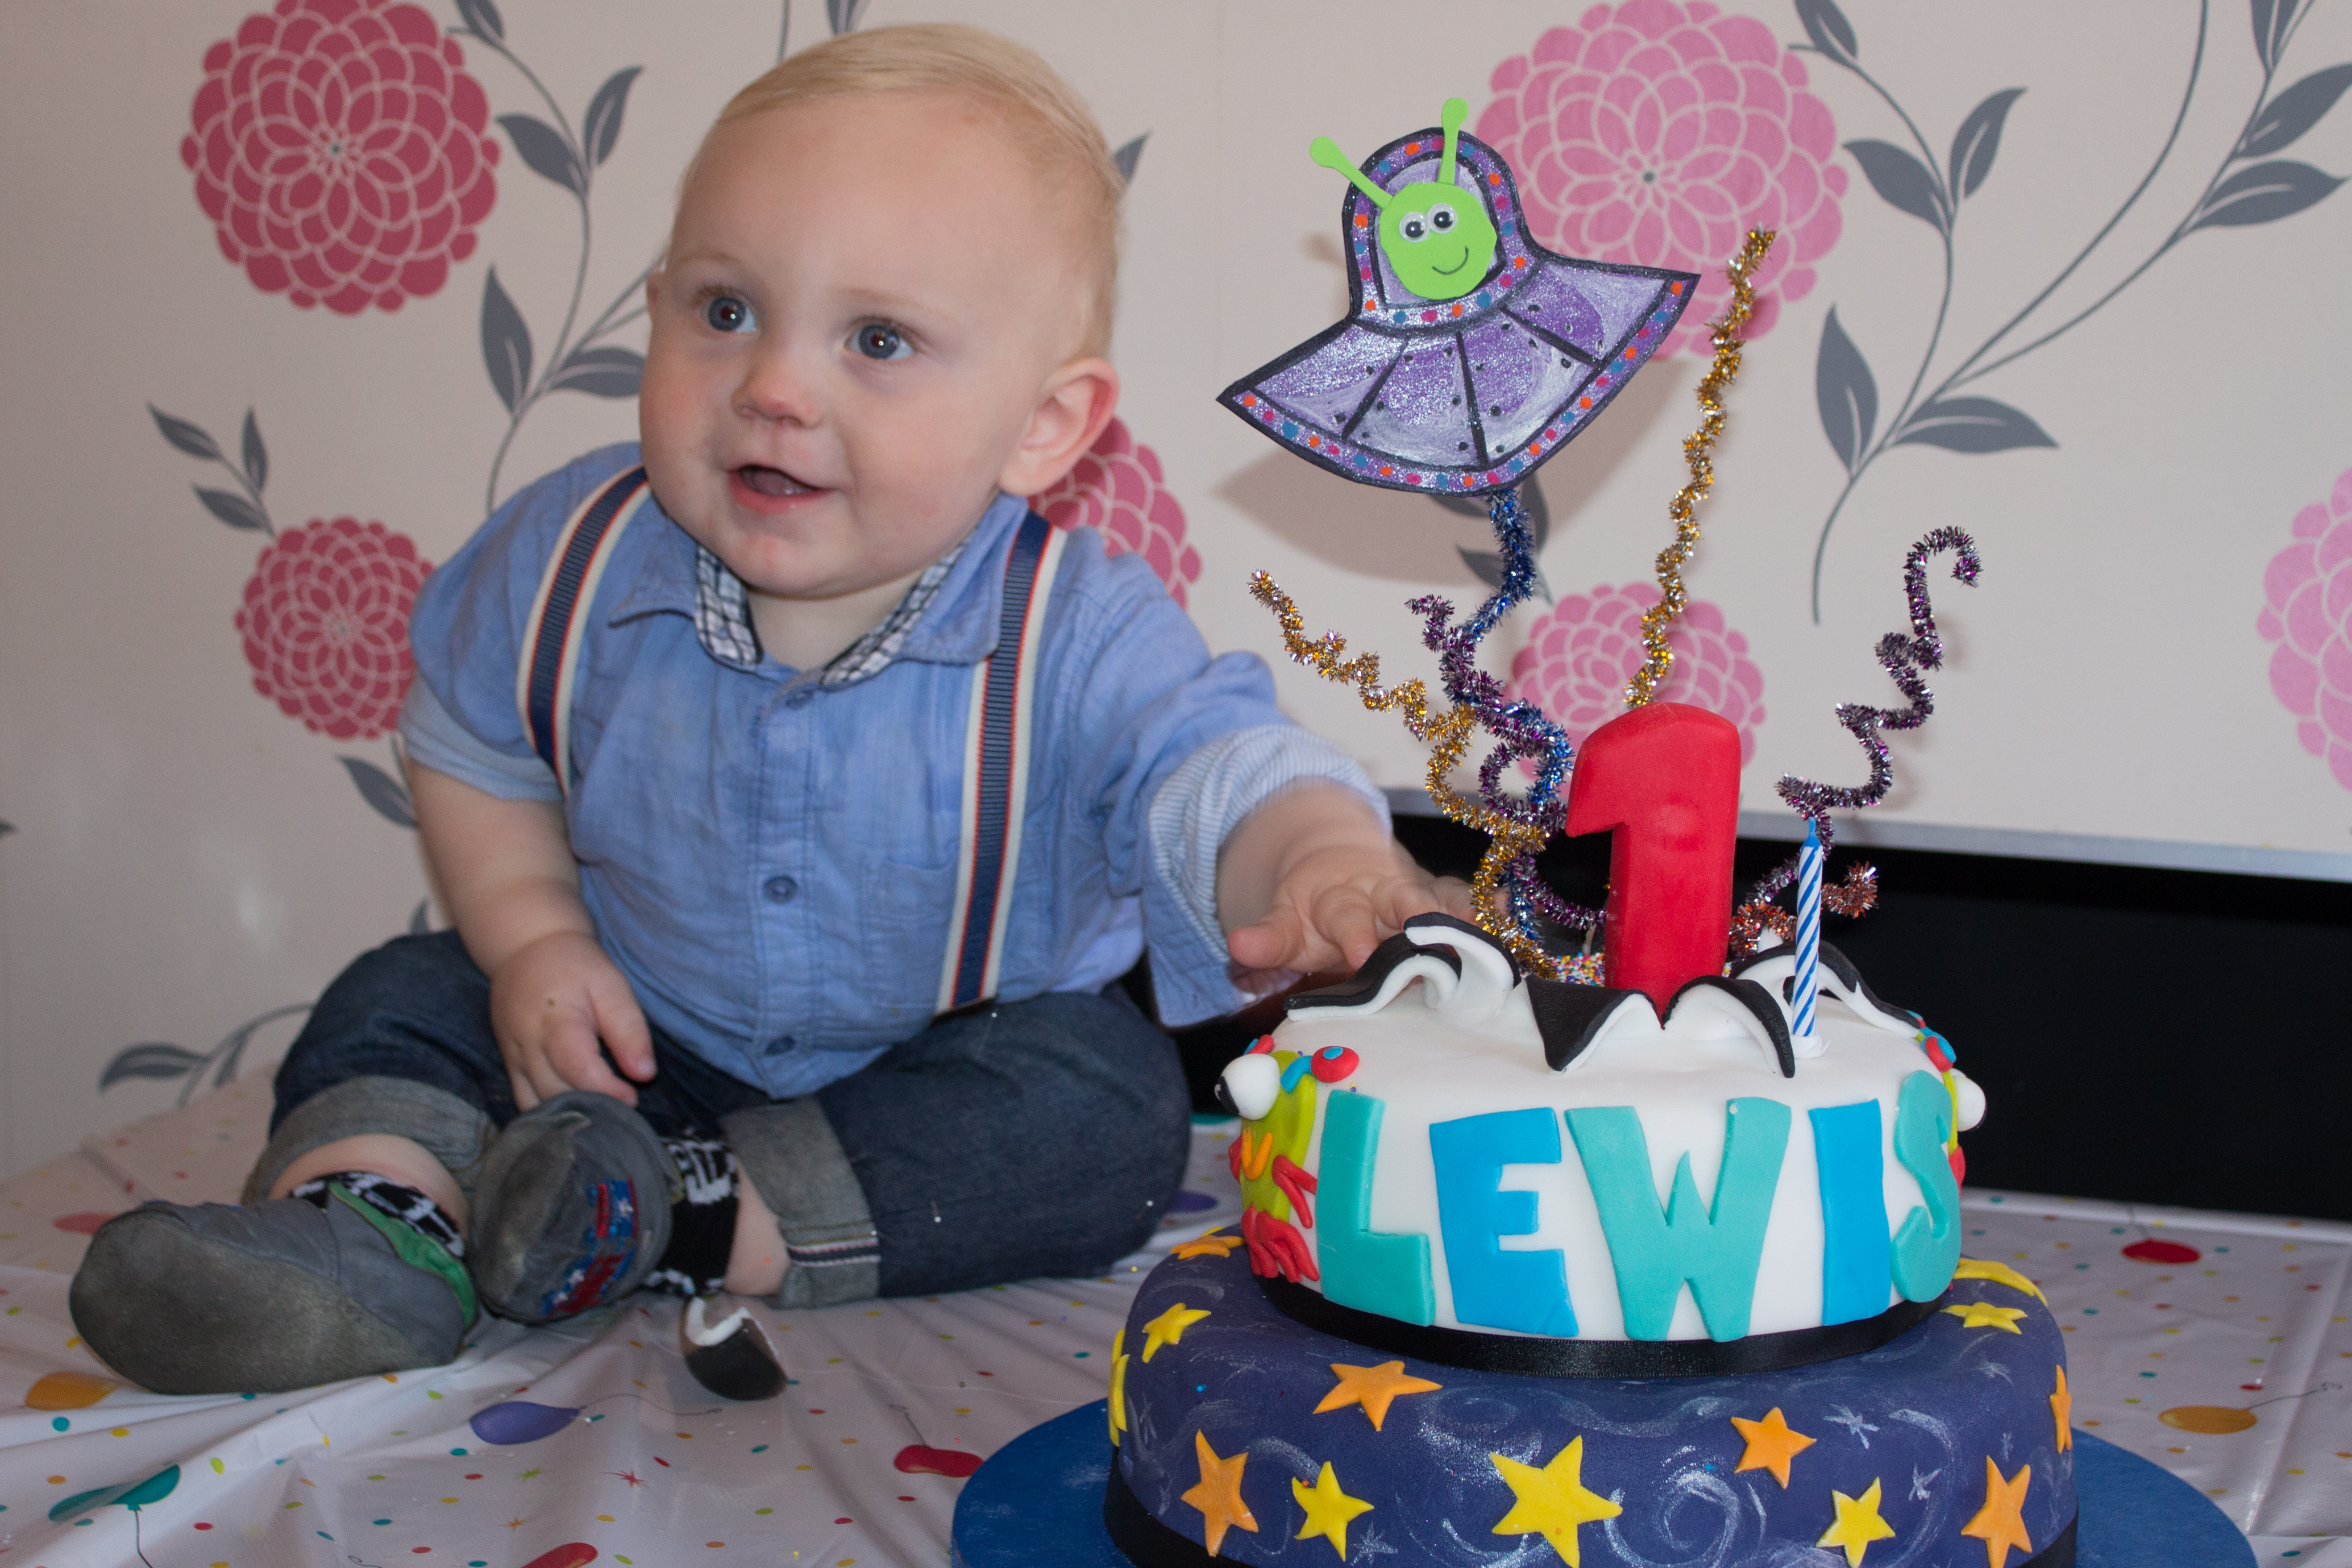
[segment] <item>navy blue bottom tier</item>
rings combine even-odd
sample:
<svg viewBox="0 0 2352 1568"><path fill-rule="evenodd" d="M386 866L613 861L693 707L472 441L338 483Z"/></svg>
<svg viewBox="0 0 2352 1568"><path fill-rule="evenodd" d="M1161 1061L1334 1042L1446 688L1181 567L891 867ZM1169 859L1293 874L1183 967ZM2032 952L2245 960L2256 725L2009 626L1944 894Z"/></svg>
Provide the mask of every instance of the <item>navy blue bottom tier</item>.
<svg viewBox="0 0 2352 1568"><path fill-rule="evenodd" d="M1110 1522L1136 1561L1178 1563L1186 1548L1239 1564L1536 1564L1564 1560L1589 1568L1811 1561L1817 1547L1860 1563L2053 1568L2071 1559L2077 1496L2062 1333L2042 1302L2018 1276L1958 1280L1924 1321L1874 1351L1779 1372L1655 1379L1534 1376L1400 1359L1305 1326L1273 1305L1239 1250L1167 1260L1142 1285L1114 1356L1112 1398L1119 1420Z"/></svg>

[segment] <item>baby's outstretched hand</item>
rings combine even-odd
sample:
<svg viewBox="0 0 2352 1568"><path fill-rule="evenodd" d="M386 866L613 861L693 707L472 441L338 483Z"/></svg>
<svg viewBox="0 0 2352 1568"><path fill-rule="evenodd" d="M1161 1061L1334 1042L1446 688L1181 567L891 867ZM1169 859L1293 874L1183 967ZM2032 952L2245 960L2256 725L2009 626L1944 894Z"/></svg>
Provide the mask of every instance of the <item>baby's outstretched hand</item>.
<svg viewBox="0 0 2352 1568"><path fill-rule="evenodd" d="M593 1090L635 1106L637 1092L612 1068L641 1082L655 1076L648 1027L625 977L591 936L561 930L530 943L500 962L491 980L490 1016L519 1110L529 1111L544 1100L570 1089Z"/></svg>
<svg viewBox="0 0 2352 1568"><path fill-rule="evenodd" d="M1236 829L1220 854L1218 898L1230 930L1227 945L1243 988L1257 993L1277 988L1305 973L1361 965L1379 943L1415 915L1437 911L1468 918L1472 907L1467 885L1454 878L1433 878L1416 864L1357 797L1334 786L1302 786L1277 797L1255 811Z"/></svg>

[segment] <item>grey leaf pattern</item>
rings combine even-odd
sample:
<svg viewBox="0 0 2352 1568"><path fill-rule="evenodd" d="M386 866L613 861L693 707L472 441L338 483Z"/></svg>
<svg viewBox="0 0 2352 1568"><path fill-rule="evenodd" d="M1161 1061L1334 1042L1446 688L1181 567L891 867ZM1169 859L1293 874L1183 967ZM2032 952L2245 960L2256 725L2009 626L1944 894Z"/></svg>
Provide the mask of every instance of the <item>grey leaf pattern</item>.
<svg viewBox="0 0 2352 1568"><path fill-rule="evenodd" d="M582 138L591 166L600 166L608 159L617 141L630 89L643 68L632 66L616 72L596 89L582 122Z"/></svg>
<svg viewBox="0 0 2352 1568"><path fill-rule="evenodd" d="M1894 444L1923 444L1963 454L1981 455L2028 447L2055 447L2057 444L2033 420L2017 409L1995 400L1979 397L1948 397L1926 402L1905 422Z"/></svg>
<svg viewBox="0 0 2352 1568"><path fill-rule="evenodd" d="M1866 361L1840 324L1833 306L1826 319L1816 361L1816 401L1826 437L1843 465L1852 473L1871 443L1877 413L1877 394L1874 380Z"/></svg>
<svg viewBox="0 0 2352 1568"><path fill-rule="evenodd" d="M826 0L825 5L828 21L832 31L836 36L856 30L867 0Z"/></svg>
<svg viewBox="0 0 2352 1568"><path fill-rule="evenodd" d="M419 901L413 911L406 926L406 934L414 936L430 935L431 929L429 917L430 899Z"/></svg>
<svg viewBox="0 0 2352 1568"><path fill-rule="evenodd" d="M506 131L526 165L543 177L578 194L585 194L586 172L567 139L554 128L527 114L511 113L497 116L499 125Z"/></svg>
<svg viewBox="0 0 2352 1568"><path fill-rule="evenodd" d="M2009 110L2025 89L2010 89L1992 94L1972 110L1955 135L1948 161L1948 183L1956 201L1975 193L1990 172L1998 152L2000 137Z"/></svg>
<svg viewBox="0 0 2352 1568"><path fill-rule="evenodd" d="M1131 183L1137 165L1150 133L1146 132L1134 138L1118 148L1114 154L1114 161L1123 183Z"/></svg>
<svg viewBox="0 0 2352 1568"><path fill-rule="evenodd" d="M480 315L480 338L487 369L495 392L510 413L515 411L528 389L533 362L533 351L530 329L499 283L494 267L488 272Z"/></svg>
<svg viewBox="0 0 2352 1568"><path fill-rule="evenodd" d="M268 533L270 529L268 520L255 506L243 496L229 491L192 486L198 499L215 517L235 528Z"/></svg>
<svg viewBox="0 0 2352 1568"><path fill-rule="evenodd" d="M604 398L625 399L637 395L644 368L644 357L631 350L615 347L581 349L570 356L551 380L551 389L568 389Z"/></svg>
<svg viewBox="0 0 2352 1568"><path fill-rule="evenodd" d="M203 459L216 460L222 456L220 449L213 438L200 427L192 423L169 414L149 404L148 410L164 439L176 449L187 455Z"/></svg>
<svg viewBox="0 0 2352 1568"><path fill-rule="evenodd" d="M2352 82L2352 62L2331 67L2306 76L2266 104L2253 120L2235 153L2239 157L2261 157L2284 149L2324 118Z"/></svg>
<svg viewBox="0 0 2352 1568"><path fill-rule="evenodd" d="M100 1092L126 1080L167 1080L184 1076L205 1060L198 1053L170 1042L142 1042L127 1046L116 1053L103 1068L97 1086Z"/></svg>
<svg viewBox="0 0 2352 1568"><path fill-rule="evenodd" d="M257 492L266 487L268 465L267 451L258 430L254 410L248 408L243 426L241 443L241 456L246 477Z"/></svg>
<svg viewBox="0 0 2352 1568"><path fill-rule="evenodd" d="M2276 160L2252 165L2221 181L2188 226L2189 232L2210 227L2248 226L2276 221L2304 210L2325 199L2345 182L2310 165L2294 161Z"/></svg>
<svg viewBox="0 0 2352 1568"><path fill-rule="evenodd" d="M1948 221L1936 176L1919 159L1900 148L1882 141L1865 139L1845 143L1845 150L1854 157L1874 191L1890 204L1943 231Z"/></svg>
<svg viewBox="0 0 2352 1568"><path fill-rule="evenodd" d="M2258 57L2266 71L2275 68L2279 53L2292 26L2300 0L2251 0L2250 12L2254 45Z"/></svg>
<svg viewBox="0 0 2352 1568"><path fill-rule="evenodd" d="M413 802L406 789L381 768L358 757L342 756L339 757L365 803L396 826L412 829L417 825Z"/></svg>
<svg viewBox="0 0 2352 1568"><path fill-rule="evenodd" d="M503 21L492 0L455 0L456 6L466 26L490 40L502 42L504 37Z"/></svg>
<svg viewBox="0 0 2352 1568"><path fill-rule="evenodd" d="M1832 0L1795 0L1795 7L1801 23L1812 45L1823 54L1843 64L1852 64L1858 59L1858 42L1852 25Z"/></svg>

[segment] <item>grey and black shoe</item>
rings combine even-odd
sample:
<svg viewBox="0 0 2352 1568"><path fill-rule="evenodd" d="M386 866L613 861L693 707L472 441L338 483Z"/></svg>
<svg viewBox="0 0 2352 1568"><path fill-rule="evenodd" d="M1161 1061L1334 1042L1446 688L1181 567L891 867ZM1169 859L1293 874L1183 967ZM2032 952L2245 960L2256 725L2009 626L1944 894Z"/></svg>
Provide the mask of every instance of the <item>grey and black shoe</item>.
<svg viewBox="0 0 2352 1568"><path fill-rule="evenodd" d="M676 1164L638 1113L612 1097L587 1091L568 1091L514 1120L501 1132L483 1163L474 1197L467 1252L483 1304L497 1315L532 1323L558 1321L628 1293L653 1273L669 1242L672 1204L680 1186Z"/></svg>
<svg viewBox="0 0 2352 1568"><path fill-rule="evenodd" d="M153 1392L173 1395L282 1392L344 1379L443 1364L454 1359L476 1315L476 1295L463 1262L415 1230L337 1192L324 1207L289 1197L246 1207L150 1202L100 1226L69 1289L69 1310L77 1330L96 1355L129 1380Z"/></svg>

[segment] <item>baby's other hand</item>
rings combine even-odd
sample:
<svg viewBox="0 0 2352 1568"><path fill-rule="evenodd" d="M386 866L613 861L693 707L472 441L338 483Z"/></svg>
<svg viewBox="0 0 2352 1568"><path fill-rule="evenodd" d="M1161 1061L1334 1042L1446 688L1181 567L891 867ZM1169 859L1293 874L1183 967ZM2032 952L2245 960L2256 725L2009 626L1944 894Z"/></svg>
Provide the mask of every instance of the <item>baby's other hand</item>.
<svg viewBox="0 0 2352 1568"><path fill-rule="evenodd" d="M1391 840L1384 843L1330 842L1298 857L1277 881L1270 905L1259 920L1232 931L1228 951L1243 972L1238 983L1253 991L1277 988L1297 976L1322 969L1360 967L1377 945L1414 915L1435 911L1470 919L1473 907L1467 884L1457 879L1433 877Z"/></svg>
<svg viewBox="0 0 2352 1568"><path fill-rule="evenodd" d="M527 1111L570 1088L597 1092L635 1106L637 1092L608 1065L604 1051L629 1079L648 1082L655 1073L649 1030L627 981L592 936L562 930L532 941L503 959L491 979L490 1015L519 1110Z"/></svg>

